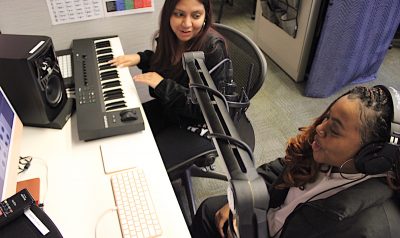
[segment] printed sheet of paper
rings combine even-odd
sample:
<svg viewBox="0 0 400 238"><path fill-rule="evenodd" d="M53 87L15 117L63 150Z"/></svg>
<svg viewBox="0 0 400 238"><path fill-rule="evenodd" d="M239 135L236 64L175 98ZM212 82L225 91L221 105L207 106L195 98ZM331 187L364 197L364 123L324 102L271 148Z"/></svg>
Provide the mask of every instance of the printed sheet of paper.
<svg viewBox="0 0 400 238"><path fill-rule="evenodd" d="M104 17L103 0L47 0L49 11L53 25L75 22L80 21L90 20Z"/></svg>
<svg viewBox="0 0 400 238"><path fill-rule="evenodd" d="M154 0L46 0L53 25L82 21L90 20L107 17L155 11L154 10Z"/></svg>

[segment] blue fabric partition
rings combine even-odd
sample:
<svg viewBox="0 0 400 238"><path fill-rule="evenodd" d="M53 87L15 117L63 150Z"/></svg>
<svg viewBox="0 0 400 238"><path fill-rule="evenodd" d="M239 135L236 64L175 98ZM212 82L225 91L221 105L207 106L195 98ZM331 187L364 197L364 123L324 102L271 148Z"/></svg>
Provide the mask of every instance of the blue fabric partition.
<svg viewBox="0 0 400 238"><path fill-rule="evenodd" d="M348 84L363 83L376 79L376 74L382 62L400 22L400 0L330 0L319 40L309 73L305 90L305 95L311 97L327 97Z"/></svg>

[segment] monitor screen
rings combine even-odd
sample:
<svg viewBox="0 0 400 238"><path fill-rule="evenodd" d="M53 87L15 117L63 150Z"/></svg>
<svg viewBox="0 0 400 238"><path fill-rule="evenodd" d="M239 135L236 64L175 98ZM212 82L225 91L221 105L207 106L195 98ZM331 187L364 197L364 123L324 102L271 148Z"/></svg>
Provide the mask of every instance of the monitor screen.
<svg viewBox="0 0 400 238"><path fill-rule="evenodd" d="M22 134L23 125L12 106L8 100L3 90L0 87L0 201L5 199L16 193L16 188L18 171L19 155L19 147Z"/></svg>

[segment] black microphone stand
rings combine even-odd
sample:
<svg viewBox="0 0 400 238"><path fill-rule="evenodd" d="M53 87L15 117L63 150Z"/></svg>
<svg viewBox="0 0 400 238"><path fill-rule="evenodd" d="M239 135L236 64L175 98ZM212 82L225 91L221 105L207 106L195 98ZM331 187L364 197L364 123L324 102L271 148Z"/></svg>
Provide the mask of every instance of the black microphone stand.
<svg viewBox="0 0 400 238"><path fill-rule="evenodd" d="M190 89L194 94L191 99L200 106L203 115L212 139L219 156L224 160L229 173L228 178L228 199L231 211L236 220L235 228L236 228L235 234L240 237L259 238L264 238L268 237L267 221L267 211L269 203L269 194L265 183L261 176L259 176L256 170L251 149L241 139L233 123L228 111L226 99L220 94L214 93L217 89L205 65L203 52L186 52L183 56L183 66L187 73L190 81L189 85ZM231 219L230 226L233 227Z"/></svg>

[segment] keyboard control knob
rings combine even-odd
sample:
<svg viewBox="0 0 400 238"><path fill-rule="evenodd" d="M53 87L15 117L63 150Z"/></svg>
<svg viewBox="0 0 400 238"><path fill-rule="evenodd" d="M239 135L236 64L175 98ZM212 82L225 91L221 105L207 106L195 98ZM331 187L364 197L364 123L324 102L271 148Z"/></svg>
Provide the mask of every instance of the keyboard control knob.
<svg viewBox="0 0 400 238"><path fill-rule="evenodd" d="M133 121L138 119L138 117L135 110L133 109L127 109L120 112L121 121L124 122Z"/></svg>

